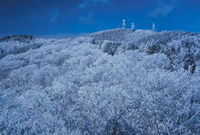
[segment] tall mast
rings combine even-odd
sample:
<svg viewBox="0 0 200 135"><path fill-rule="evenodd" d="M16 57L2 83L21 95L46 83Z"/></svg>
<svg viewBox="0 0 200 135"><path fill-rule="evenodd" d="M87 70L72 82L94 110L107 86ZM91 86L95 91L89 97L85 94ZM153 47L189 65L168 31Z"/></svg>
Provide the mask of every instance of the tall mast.
<svg viewBox="0 0 200 135"><path fill-rule="evenodd" d="M127 21L124 19L122 21L123 23L122 26L124 30L126 26L126 24L125 22Z"/></svg>
<svg viewBox="0 0 200 135"><path fill-rule="evenodd" d="M152 31L155 32L156 31L155 27L155 23L153 23L152 26Z"/></svg>
<svg viewBox="0 0 200 135"><path fill-rule="evenodd" d="M131 31L135 31L135 24L133 23L131 23Z"/></svg>

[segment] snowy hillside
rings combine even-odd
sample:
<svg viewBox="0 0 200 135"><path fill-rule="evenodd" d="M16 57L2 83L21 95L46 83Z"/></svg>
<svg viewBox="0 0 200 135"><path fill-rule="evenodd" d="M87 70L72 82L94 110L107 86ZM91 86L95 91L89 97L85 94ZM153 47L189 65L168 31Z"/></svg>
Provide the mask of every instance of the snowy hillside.
<svg viewBox="0 0 200 135"><path fill-rule="evenodd" d="M194 73L197 66L199 67L200 65L200 34L192 33L177 31L170 31L158 32L160 33L150 31L142 30L138 30L135 32L133 32L129 30L118 29L116 30L111 30L99 32L91 35L97 43L98 45L100 42L100 47L106 52L113 55L116 53L120 53L129 50L137 50L141 52L144 52L150 55L152 54L159 53L165 54L169 59L171 64L170 65L170 70L176 70L182 68L186 70L191 70L192 73ZM104 40L104 43L102 48L101 45ZM105 44L105 40L108 40ZM114 47L109 47L112 46Z"/></svg>
<svg viewBox="0 0 200 135"><path fill-rule="evenodd" d="M110 135L159 134L200 134L200 51L200 34L174 31L155 32L142 30L133 31L120 29L114 29L74 38L60 39L46 39L34 38L24 40L24 37L0 40L0 134L10 135L11 134L36 134L77 135L87 134Z"/></svg>

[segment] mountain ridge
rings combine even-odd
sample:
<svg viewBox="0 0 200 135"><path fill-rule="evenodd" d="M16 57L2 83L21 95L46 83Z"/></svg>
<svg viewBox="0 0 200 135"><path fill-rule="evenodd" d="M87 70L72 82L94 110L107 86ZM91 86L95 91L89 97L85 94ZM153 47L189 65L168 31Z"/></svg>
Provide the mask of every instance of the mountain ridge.
<svg viewBox="0 0 200 135"><path fill-rule="evenodd" d="M0 56L0 134L49 134L70 135L95 134L102 135L113 134L120 135L125 134L129 135L142 134L200 134L200 130L199 126L200 120L200 67L200 41L199 34L194 34L182 32L155 32L139 30L134 32L127 30L122 30L116 29L77 37L62 39L49 39L37 38L27 42L11 40L4 42L0 42L1 51Z"/></svg>

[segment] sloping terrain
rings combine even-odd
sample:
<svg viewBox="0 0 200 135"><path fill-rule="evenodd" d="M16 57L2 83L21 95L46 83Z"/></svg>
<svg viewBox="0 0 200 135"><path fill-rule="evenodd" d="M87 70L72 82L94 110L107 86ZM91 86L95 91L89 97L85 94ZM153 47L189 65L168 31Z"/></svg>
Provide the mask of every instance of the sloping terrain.
<svg viewBox="0 0 200 135"><path fill-rule="evenodd" d="M30 35L15 35L11 36L7 36L0 39L0 59L8 55L12 54L16 54L23 53L31 49L36 49L40 47L42 46L40 45L42 45L40 41L37 41L40 39L37 39L34 37Z"/></svg>
<svg viewBox="0 0 200 135"><path fill-rule="evenodd" d="M177 31L151 32L153 31L138 30L134 32L130 30L116 29L118 30L111 30L99 32L95 33L90 36L93 37L97 44L99 44L103 51L113 55L116 53L120 53L129 50L139 50L140 52L144 52L148 54L152 54L159 53L165 54L169 59L171 64L170 65L170 70L175 70L183 68L186 70L190 70L190 72L194 73L197 66L200 66L200 34L194 33L185 32Z"/></svg>
<svg viewBox="0 0 200 135"><path fill-rule="evenodd" d="M35 39L35 37L31 35L14 35L10 36L6 36L2 38L0 38L0 42L5 42L16 41L25 42L29 42Z"/></svg>
<svg viewBox="0 0 200 135"><path fill-rule="evenodd" d="M199 34L183 32L156 32L140 30L133 32L129 30L116 29L99 32L93 34L80 37L56 40L54 39L34 39L27 43L20 41L4 41L0 42L0 46L5 54L0 60L0 134L45 134L66 135L90 134L107 135L111 134L115 135L154 134L200 134L200 78L199 65L200 38ZM24 47L29 48L24 51L17 51ZM17 53L9 53L15 51Z"/></svg>

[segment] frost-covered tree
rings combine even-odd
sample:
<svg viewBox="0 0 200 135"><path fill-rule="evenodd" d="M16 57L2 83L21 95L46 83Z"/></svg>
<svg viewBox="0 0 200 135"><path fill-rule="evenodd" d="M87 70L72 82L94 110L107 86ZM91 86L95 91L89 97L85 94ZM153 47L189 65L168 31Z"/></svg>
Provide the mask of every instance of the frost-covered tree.
<svg viewBox="0 0 200 135"><path fill-rule="evenodd" d="M140 31L132 32L119 29L119 30L96 33L96 35L56 40L48 39L43 39L37 40L43 45L36 49L29 49L22 53L10 54L0 59L0 134L59 134L63 135L67 134L71 135L94 134L102 135L109 134L114 134L118 135L123 134L129 135L136 134L200 134L200 130L199 126L200 120L200 105L199 50L199 41L198 36L187 36L187 38L180 34L168 32L159 33L154 33L151 31ZM183 68L186 58L192 55L196 65L195 73L188 71ZM15 42L7 42L16 46L16 49L20 48L23 44ZM0 43L1 47L6 51L12 50L12 46L6 50L4 43ZM190 68L190 63L187 64ZM121 34L123 37L119 38Z"/></svg>

